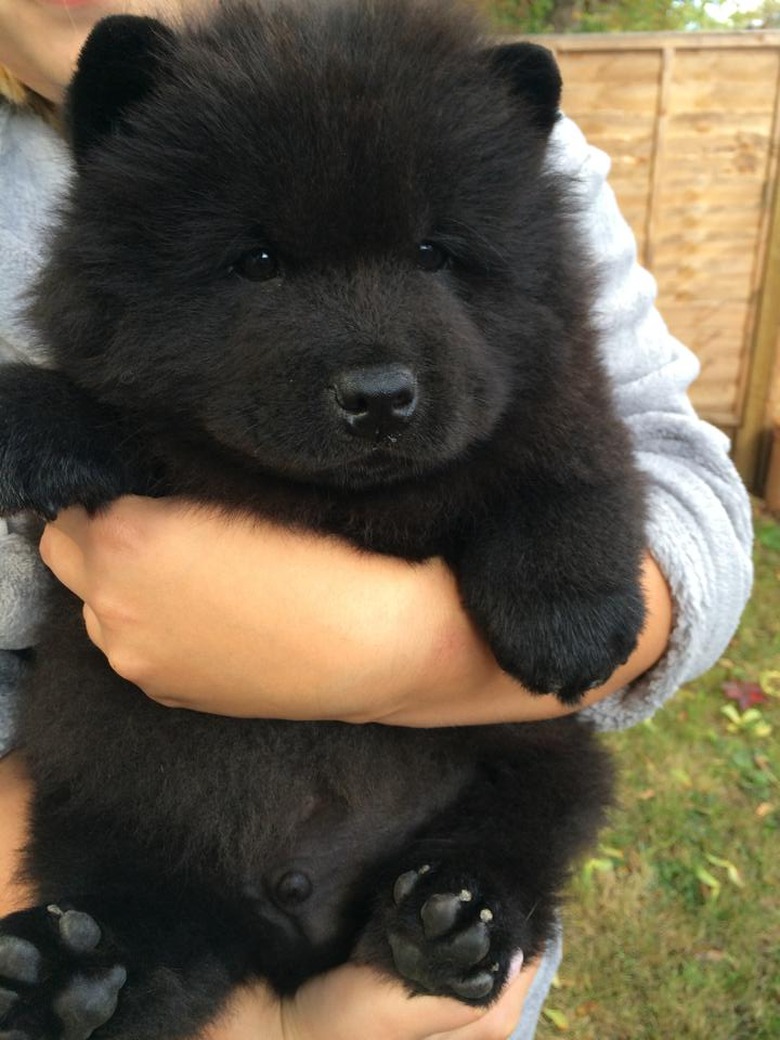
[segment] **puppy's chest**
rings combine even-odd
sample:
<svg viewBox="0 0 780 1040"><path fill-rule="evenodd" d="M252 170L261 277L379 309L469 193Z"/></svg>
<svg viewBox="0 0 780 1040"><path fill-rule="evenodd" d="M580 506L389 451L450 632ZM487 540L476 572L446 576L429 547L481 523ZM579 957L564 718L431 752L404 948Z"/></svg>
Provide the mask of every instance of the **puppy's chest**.
<svg viewBox="0 0 780 1040"><path fill-rule="evenodd" d="M421 476L419 480L407 480L366 488L354 488L318 485L230 465L204 454L195 459L185 455L169 457L163 492L223 506L232 511L253 515L295 528L338 535L365 549L416 560L443 554L466 539L489 507L491 492L472 472L436 473Z"/></svg>

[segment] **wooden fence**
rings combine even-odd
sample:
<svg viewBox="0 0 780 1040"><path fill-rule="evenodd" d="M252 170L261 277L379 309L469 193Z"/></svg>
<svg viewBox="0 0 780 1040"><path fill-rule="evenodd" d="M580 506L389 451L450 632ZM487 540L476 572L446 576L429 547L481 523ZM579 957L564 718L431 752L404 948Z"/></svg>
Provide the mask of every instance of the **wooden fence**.
<svg viewBox="0 0 780 1040"><path fill-rule="evenodd" d="M767 468L772 422L780 420L780 199L778 188L778 156L780 152L780 32L745 32L546 36L538 38L556 53L564 79L564 111L578 122L590 141L607 152L613 160L611 180L624 213L636 234L642 262L653 272L659 284L659 306L673 333L698 353L703 370L691 393L701 414L733 436L735 462L752 489L761 492Z"/></svg>

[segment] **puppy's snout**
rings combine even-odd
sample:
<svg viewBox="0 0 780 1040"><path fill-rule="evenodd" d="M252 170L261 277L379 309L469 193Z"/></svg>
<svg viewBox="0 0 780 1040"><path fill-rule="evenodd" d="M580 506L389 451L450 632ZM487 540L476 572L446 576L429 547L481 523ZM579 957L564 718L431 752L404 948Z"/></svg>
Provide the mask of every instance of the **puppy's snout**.
<svg viewBox="0 0 780 1040"><path fill-rule="evenodd" d="M353 435L366 439L379 439L401 431L411 420L417 408L418 400L417 380L410 370L400 365L383 365L346 370L337 375L333 384L336 403L347 428Z"/></svg>

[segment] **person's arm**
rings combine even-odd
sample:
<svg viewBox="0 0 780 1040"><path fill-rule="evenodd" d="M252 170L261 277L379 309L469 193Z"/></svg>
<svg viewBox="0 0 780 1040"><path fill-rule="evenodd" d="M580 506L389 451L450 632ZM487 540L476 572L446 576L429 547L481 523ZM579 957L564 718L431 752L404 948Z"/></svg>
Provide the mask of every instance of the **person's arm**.
<svg viewBox="0 0 780 1040"><path fill-rule="evenodd" d="M27 838L27 823L31 790L24 766L24 759L19 751L0 758L0 917L28 904L27 891L18 877L20 853Z"/></svg>
<svg viewBox="0 0 780 1040"><path fill-rule="evenodd" d="M554 696L533 696L501 670L462 607L453 575L440 559L416 565L388 557L362 553L336 539L289 532L274 525L231 519L172 500L151 500L128 497L91 520L82 509L68 509L46 531L41 547L44 559L60 580L85 601L86 629L117 671L162 704L237 716L332 719L424 726L470 724L549 717L567 711ZM650 556L643 572L649 619L634 653L603 687L590 692L581 705L591 704L645 672L664 653L672 612L666 583Z"/></svg>
<svg viewBox="0 0 780 1040"><path fill-rule="evenodd" d="M655 306L656 286L650 274L638 265L635 239L619 208L607 179L611 162L603 152L589 145L573 121L561 118L553 134L550 161L569 178L583 234L592 253L598 287L595 314L601 336L603 359L612 383L617 410L633 438L636 462L646 479L648 510L646 545L668 583L674 607L668 647L656 666L586 711L589 718L601 729L626 727L648 717L681 686L709 669L723 652L737 626L752 585L752 527L749 497L730 459L728 437L698 417L687 394L700 369L698 359L671 334Z"/></svg>
<svg viewBox="0 0 780 1040"><path fill-rule="evenodd" d="M523 969L508 985L498 1002L488 1011L471 1008L451 1000L428 997L410 998L400 985L379 976L368 968L347 965L308 981L293 998L281 1001L260 983L237 992L229 1006L205 1033L203 1040L327 1040L451 1040L502 1040L513 1030L534 975L534 967ZM21 754L17 752L0 760L0 917L29 904L29 896L23 884L16 879L20 851L25 841L31 790Z"/></svg>

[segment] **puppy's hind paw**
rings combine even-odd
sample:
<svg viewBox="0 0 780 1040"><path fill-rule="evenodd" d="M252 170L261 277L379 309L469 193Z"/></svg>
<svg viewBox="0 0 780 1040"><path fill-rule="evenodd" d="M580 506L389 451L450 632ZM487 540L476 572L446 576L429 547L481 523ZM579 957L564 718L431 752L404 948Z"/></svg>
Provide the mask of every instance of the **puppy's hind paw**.
<svg viewBox="0 0 780 1040"><path fill-rule="evenodd" d="M91 916L76 910L50 905L16 913L0 922L0 1040L86 1040L114 1014L120 992L127 979L127 972L106 947L100 927Z"/></svg>
<svg viewBox="0 0 780 1040"><path fill-rule="evenodd" d="M508 945L495 909L480 891L483 887L463 876L426 865L417 870L404 873L396 881L393 892L395 914L388 930L388 940L397 971L416 991L452 997L473 1005L488 1005L499 993L507 977L512 952Z"/></svg>

